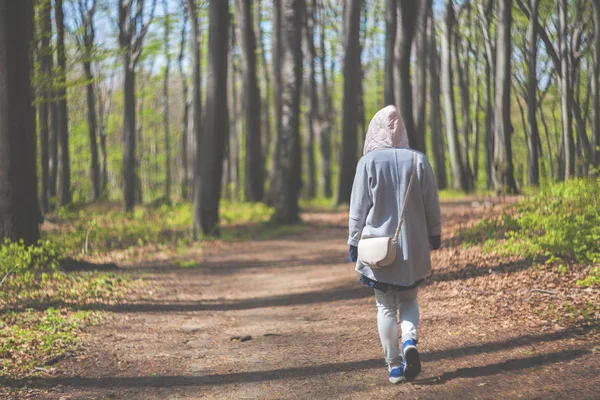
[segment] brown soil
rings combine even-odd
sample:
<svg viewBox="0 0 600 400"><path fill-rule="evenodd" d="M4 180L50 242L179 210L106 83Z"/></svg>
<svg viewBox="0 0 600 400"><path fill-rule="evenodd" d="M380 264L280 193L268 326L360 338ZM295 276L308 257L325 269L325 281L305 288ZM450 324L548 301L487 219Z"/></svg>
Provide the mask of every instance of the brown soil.
<svg viewBox="0 0 600 400"><path fill-rule="evenodd" d="M433 254L434 272L420 291L421 316L420 343L424 372L412 383L393 385L388 382L376 327L376 313L372 292L359 283L357 274L346 258L347 212L304 214L307 231L270 240L233 243L218 243L201 252L199 268L134 266L131 271L148 277L147 292L123 305L94 307L114 312L106 322L92 329L83 349L57 364L55 373L47 376L0 381L8 398L74 399L390 399L402 398L417 399L600 399L600 342L593 319L577 317L565 320L557 310L566 302L600 304L598 289L582 290L573 285L579 271L563 277L546 268L533 268L526 261L481 254L480 248L464 249L455 233L493 210L472 207L470 202L444 204L445 248Z"/></svg>

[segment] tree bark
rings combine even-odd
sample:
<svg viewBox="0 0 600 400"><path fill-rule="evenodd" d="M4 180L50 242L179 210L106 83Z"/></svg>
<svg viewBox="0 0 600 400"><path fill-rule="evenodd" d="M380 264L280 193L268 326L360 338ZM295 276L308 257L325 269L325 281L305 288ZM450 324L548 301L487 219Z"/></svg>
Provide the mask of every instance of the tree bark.
<svg viewBox="0 0 600 400"><path fill-rule="evenodd" d="M39 238L39 215L37 188L36 155L36 142L30 78L32 68L29 52L33 37L34 22L33 0L0 0L0 239L23 240L27 245L34 244Z"/></svg>
<svg viewBox="0 0 600 400"><path fill-rule="evenodd" d="M413 39L417 25L417 20L419 9L419 4L413 0L399 0L397 10L398 19L395 49L395 73L394 80L395 88L396 106L403 120L408 136L411 148L420 151L424 151L424 138L417 136L414 122L412 98L412 87L410 71L410 62Z"/></svg>
<svg viewBox="0 0 600 400"><path fill-rule="evenodd" d="M343 77L344 75L343 94L343 110L342 147L340 157L339 183L336 204L349 203L356 168L357 156L357 122L358 102L357 95L359 86L360 72L360 22L361 0L346 0L344 21L345 27Z"/></svg>
<svg viewBox="0 0 600 400"><path fill-rule="evenodd" d="M92 198L94 202L99 199L102 192L100 170L98 155L98 145L97 136L98 127L96 109L96 97L94 89L94 84L95 78L92 71L92 62L94 49L95 33L94 19L96 8L96 1L93 1L91 6L87 8L87 2L79 3L81 18L81 37L79 40L82 45L84 54L83 67L87 83L86 86L87 106L88 132L90 143L90 152L91 156L90 163L90 176L92 184Z"/></svg>
<svg viewBox="0 0 600 400"><path fill-rule="evenodd" d="M528 183L533 186L539 186L539 161L538 152L539 132L536 113L537 107L537 46L537 24L539 0L530 0L531 13L528 26L527 37L528 48L527 51L527 62L528 66L527 81L527 127L528 133L527 137L528 155Z"/></svg>
<svg viewBox="0 0 600 400"><path fill-rule="evenodd" d="M123 186L125 209L128 212L133 210L136 198L136 188L141 189L141 183L137 173L138 168L136 154L136 104L135 81L135 70L141 54L144 39L154 16L156 0L152 0L150 15L144 22L143 17L145 0L138 0L135 7L131 1L124 4L123 0L119 0L118 24L119 28L119 43L124 71L124 99L123 122Z"/></svg>
<svg viewBox="0 0 600 400"><path fill-rule="evenodd" d="M559 29L559 49L561 68L560 91L562 122L564 141L564 153L565 170L564 179L568 180L575 175L575 147L572 129L572 112L570 78L569 72L570 70L568 50L567 37L568 34L567 29L567 0L558 0L557 5L558 9Z"/></svg>
<svg viewBox="0 0 600 400"><path fill-rule="evenodd" d="M49 184L50 150L49 146L50 128L50 105L52 94L52 90L51 86L53 70L53 51L51 45L52 32L51 9L51 1L44 1L41 5L41 14L40 18L41 26L40 32L41 36L40 61L43 78L40 103L39 108L41 160L41 181L42 190L40 198L41 202L41 209L45 214L49 209Z"/></svg>
<svg viewBox="0 0 600 400"><path fill-rule="evenodd" d="M279 192L278 171L278 166L279 142L278 142L282 128L282 88L283 90L281 63L282 51L282 0L273 0L273 23L272 46L272 69L273 85L272 89L275 126L276 132L272 151L273 157L270 174L270 182L268 203L275 203Z"/></svg>
<svg viewBox="0 0 600 400"><path fill-rule="evenodd" d="M498 17L496 32L496 75L495 100L494 149L493 176L493 187L497 193L516 193L517 189L513 170L511 136L513 128L510 119L510 103L511 75L510 70L511 50L511 40L510 31L512 23L512 16L511 12L512 0L499 0Z"/></svg>
<svg viewBox="0 0 600 400"><path fill-rule="evenodd" d="M240 36L242 68L244 76L244 101L246 128L245 155L245 196L247 201L254 202L264 201L264 162L262 154L261 125L261 97L257 79L256 56L256 41L254 33L252 11L254 0L236 0L235 4Z"/></svg>
<svg viewBox="0 0 600 400"><path fill-rule="evenodd" d="M191 26L191 38L190 43L192 50L192 133L188 139L188 152L190 165L194 167L189 169L188 173L193 173L194 177L199 176L200 172L200 161L197 156L202 134L202 126L201 122L202 118L201 78L201 36L199 16L195 0L187 0L188 12L190 16ZM199 188L194 182L193 194L194 203L199 196ZM201 229L200 225L195 227L198 233ZM189 182L194 181L188 178Z"/></svg>
<svg viewBox="0 0 600 400"><path fill-rule="evenodd" d="M258 74L260 83L261 105L262 150L263 159L266 160L271 148L272 136L270 110L269 90L270 86L269 72L267 67L266 52L263 37L261 15L261 0L256 0L256 4L254 8L255 12L255 16L254 27L258 50L260 54L257 66L257 70L261 70Z"/></svg>
<svg viewBox="0 0 600 400"><path fill-rule="evenodd" d="M194 205L194 233L196 237L200 228L206 236L219 236L219 204L221 192L223 159L229 134L229 122L227 98L227 81L229 42L229 4L220 0L210 0L209 7L209 41L208 74L211 78L207 83L206 123L203 131L202 144L199 148L197 157L200 161L200 169L196 173L196 185L199 189Z"/></svg>
<svg viewBox="0 0 600 400"><path fill-rule="evenodd" d="M322 2L320 2L318 9L320 28L320 51L319 58L320 62L321 84L320 88L321 92L319 133L320 165L320 180L321 192L327 199L333 195L331 165L331 139L332 111L331 100L328 76L325 59L325 22L324 11Z"/></svg>
<svg viewBox="0 0 600 400"><path fill-rule="evenodd" d="M427 28L428 18L431 12L432 0L419 0L419 7L415 38L415 90L414 94L416 106L414 110L415 131L415 135L417 139L417 148L426 153L426 145L425 136L427 92L427 80L428 30Z"/></svg>
<svg viewBox="0 0 600 400"><path fill-rule="evenodd" d="M397 0L386 0L386 47L385 70L384 97L384 101L385 105L394 105L395 101L394 90L395 90L394 79L394 65L395 63L394 54L397 26Z"/></svg>
<svg viewBox="0 0 600 400"><path fill-rule="evenodd" d="M486 179L486 188L492 189L492 170L494 147L493 129L494 119L494 113L493 100L494 96L492 79L495 75L495 50L491 30L491 15L493 11L493 2L488 0L481 0L477 3L479 14L479 21L484 39L485 61L484 99L485 105L484 137L485 143L484 147Z"/></svg>
<svg viewBox="0 0 600 400"><path fill-rule="evenodd" d="M189 110L190 106L189 97L189 88L187 78L184 71L184 64L185 50L187 41L186 36L187 26L189 18L189 12L186 6L184 6L182 11L183 15L183 20L180 41L180 51L178 57L178 65L180 78L182 87L183 107L183 114L181 122L181 131L182 133L180 147L181 145L181 166L182 170L181 183L181 196L183 200L190 200L189 192L189 173L188 169L189 163L188 158Z"/></svg>
<svg viewBox="0 0 600 400"><path fill-rule="evenodd" d="M600 4L597 0L592 2L594 18L593 73L591 82L592 100L592 145L594 154L594 158L596 166L600 166Z"/></svg>
<svg viewBox="0 0 600 400"><path fill-rule="evenodd" d="M171 62L171 58L169 42L170 36L170 23L168 3L167 0L163 0L164 18L164 49L166 62L164 75L163 90L163 122L165 146L165 202L170 205L171 191L171 162L170 141L169 102L169 85Z"/></svg>
<svg viewBox="0 0 600 400"><path fill-rule="evenodd" d="M440 64L436 40L435 27L435 23L433 19L433 13L430 17L429 53L430 85L430 95L431 109L430 113L431 135L431 141L436 179L439 190L446 189L447 185L445 153L442 131L440 92Z"/></svg>
<svg viewBox="0 0 600 400"><path fill-rule="evenodd" d="M63 4L63 0L55 0L55 15L57 34L57 45L58 67L59 71L58 78L58 83L59 87L58 92L59 99L58 104L58 121L60 152L60 174L59 187L60 195L59 199L60 205L64 206L70 204L72 200L71 193L69 141L68 124L67 90L66 91L67 77L67 71L65 45L65 34Z"/></svg>
<svg viewBox="0 0 600 400"><path fill-rule="evenodd" d="M307 189L306 194L308 198L314 198L317 193L317 187L315 157L314 151L315 147L315 138L317 134L319 103L317 91L316 74L316 60L317 56L314 42L315 32L315 24L316 0L312 0L310 6L305 6L305 25L307 56L307 61L309 69L307 87L306 105L307 109L306 114L306 130L308 134L307 147Z"/></svg>
<svg viewBox="0 0 600 400"><path fill-rule="evenodd" d="M298 175L301 167L298 151L300 140L299 136L300 114L300 100L302 81L302 53L301 42L303 7L303 0L284 0L282 14L283 26L282 47L282 89L281 128L278 132L277 172L278 190L275 206L274 221L278 223L296 223L299 219L298 196L300 189L300 182Z"/></svg>
<svg viewBox="0 0 600 400"><path fill-rule="evenodd" d="M471 126L469 77L470 73L469 68L469 46L466 39L464 40L461 38L459 32L455 31L453 35L455 40L454 53L457 72L458 85L459 83L462 124L462 140L459 140L461 157L462 163L461 168L464 172L467 178L467 192L471 191L473 187L473 181L471 168L469 151L471 131ZM468 24L470 21L470 6L466 3L463 10L467 13L465 18Z"/></svg>
<svg viewBox="0 0 600 400"><path fill-rule="evenodd" d="M446 8L441 40L441 58L442 80L442 89L444 97L444 106L446 130L450 158L451 176L451 187L454 189L461 189L467 192L469 188L468 182L468 178L462 166L463 165L458 137L455 109L453 81L452 73L451 48L454 19L454 12L452 0L446 0Z"/></svg>

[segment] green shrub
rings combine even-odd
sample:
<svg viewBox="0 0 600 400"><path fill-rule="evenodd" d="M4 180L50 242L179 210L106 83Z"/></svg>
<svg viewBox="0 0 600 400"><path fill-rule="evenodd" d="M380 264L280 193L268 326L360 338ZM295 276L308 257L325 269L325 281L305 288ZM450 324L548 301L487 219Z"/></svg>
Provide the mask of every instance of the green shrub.
<svg viewBox="0 0 600 400"><path fill-rule="evenodd" d="M545 259L550 262L566 263L573 262L588 264L600 264L600 214L598 210L600 203L600 178L586 178L548 185L537 193L526 198L516 205L507 207L500 216L486 219L464 233L466 244L480 243L485 242L485 249L507 254L523 256L534 260ZM591 279L588 284L599 283Z"/></svg>
<svg viewBox="0 0 600 400"><path fill-rule="evenodd" d="M48 241L41 241L36 245L26 246L23 241L15 242L5 238L4 244L0 245L0 279L4 280L4 278L12 274L27 282L32 282L38 272L56 269L59 261L61 252L52 244Z"/></svg>

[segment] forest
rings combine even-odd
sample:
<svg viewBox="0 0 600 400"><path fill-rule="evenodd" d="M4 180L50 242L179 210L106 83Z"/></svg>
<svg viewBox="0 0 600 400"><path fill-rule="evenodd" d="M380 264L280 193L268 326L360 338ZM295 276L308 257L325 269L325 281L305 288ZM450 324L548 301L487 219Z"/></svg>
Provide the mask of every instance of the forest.
<svg viewBox="0 0 600 400"><path fill-rule="evenodd" d="M253 268L283 282L292 279L282 263L329 263L343 251L329 234L344 242L351 190L369 121L385 105L395 105L403 119L412 149L425 153L431 163L443 204L443 253L433 260L447 280L433 276L427 290L460 290L464 300L485 315L491 308L511 319L532 318L550 329L591 329L597 338L600 315L600 215L600 0L0 0L0 317L0 393L25 386L22 376L50 374L73 349L84 329L134 303L162 313L170 289L191 293L208 277L232 289L243 278L243 268ZM521 311L502 309L490 297L501 273L509 277L502 284L528 295ZM307 241L322 257L314 261L281 244L280 238ZM207 306L216 313L230 313L256 306L240 302ZM321 301L352 301L360 297L338 282L344 290ZM204 311L179 300L173 308L200 315ZM160 281L163 267L182 282ZM306 308L312 300L283 299ZM510 290L494 294L511 303ZM554 296L548 304L530 296ZM74 395L96 396L89 388ZM453 279L469 279L451 286Z"/></svg>

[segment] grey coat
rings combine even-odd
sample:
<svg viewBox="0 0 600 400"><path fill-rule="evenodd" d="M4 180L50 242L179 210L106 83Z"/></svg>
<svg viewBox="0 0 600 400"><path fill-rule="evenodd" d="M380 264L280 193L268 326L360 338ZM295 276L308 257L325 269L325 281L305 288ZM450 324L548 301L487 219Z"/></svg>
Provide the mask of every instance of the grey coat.
<svg viewBox="0 0 600 400"><path fill-rule="evenodd" d="M413 167L413 150L405 148L390 148L371 151L363 156L358 163L352 191L349 215L349 245L357 246L360 238L381 237L391 237L395 234ZM417 172L405 213L405 218L398 245L397 257L393 264L379 269L372 269L358 260L356 266L356 270L371 279L382 282L404 286L410 286L427 275L431 269L429 236L441 235L441 219L437 188L431 165L424 154L417 152Z"/></svg>

